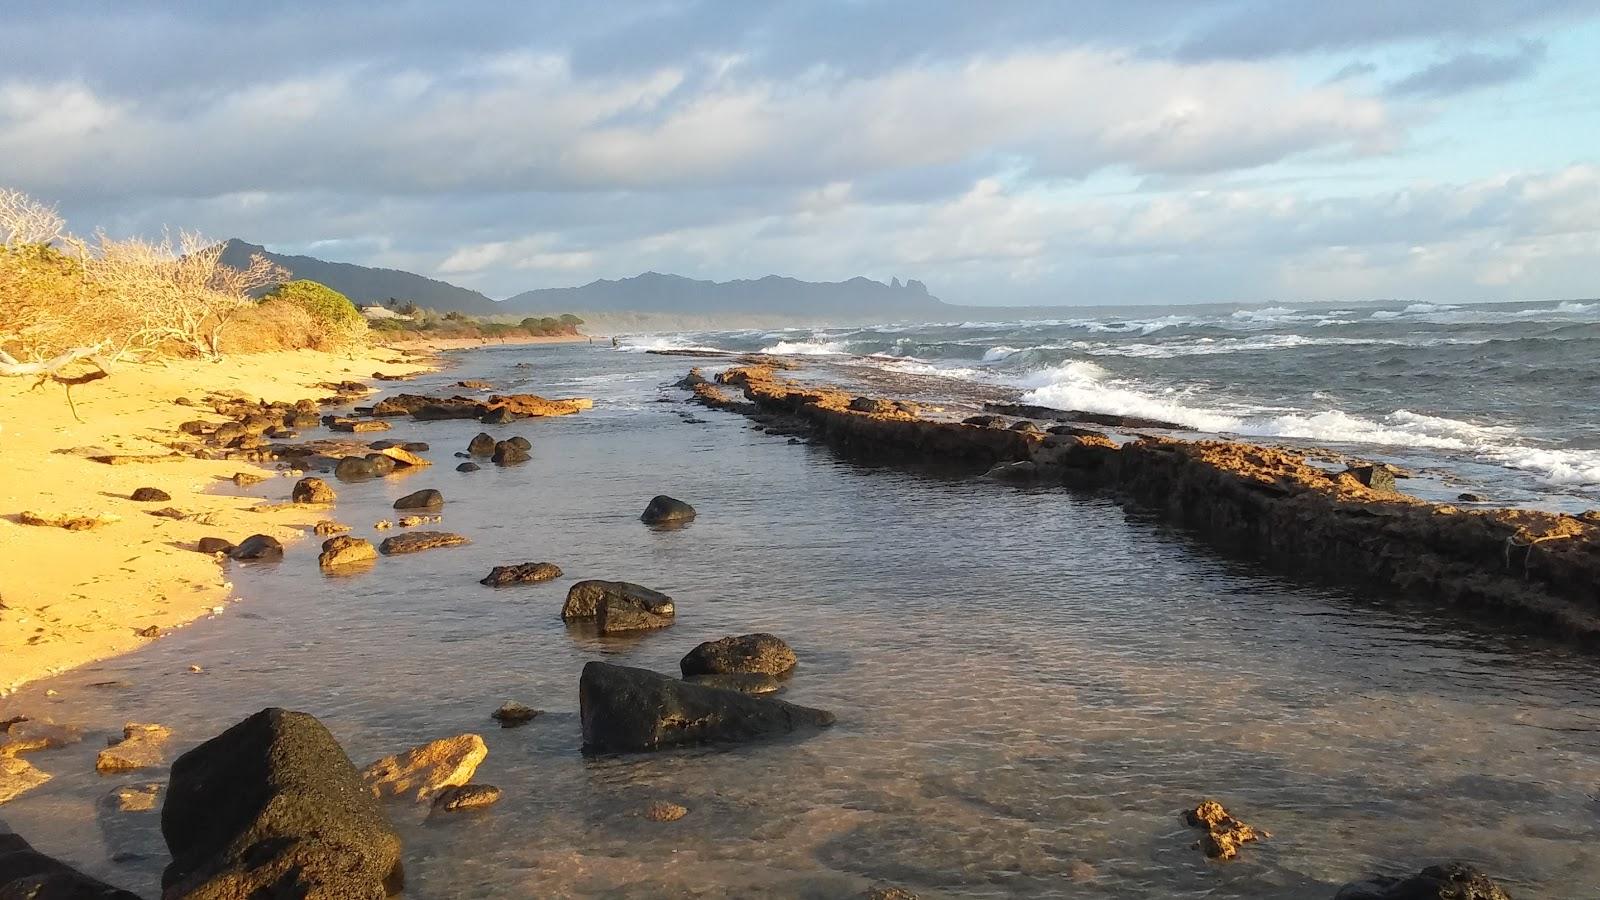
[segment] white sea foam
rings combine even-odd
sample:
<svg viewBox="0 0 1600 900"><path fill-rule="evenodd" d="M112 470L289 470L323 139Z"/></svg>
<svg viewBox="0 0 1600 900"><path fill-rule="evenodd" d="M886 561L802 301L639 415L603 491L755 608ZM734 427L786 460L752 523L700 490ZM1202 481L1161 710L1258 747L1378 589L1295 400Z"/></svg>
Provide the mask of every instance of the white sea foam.
<svg viewBox="0 0 1600 900"><path fill-rule="evenodd" d="M1017 353L1022 352L1019 348L1001 345L993 347L988 350L983 354L982 362L999 362Z"/></svg>
<svg viewBox="0 0 1600 900"><path fill-rule="evenodd" d="M779 355L840 355L849 353L848 345L841 341L812 340L814 341L784 341L762 348L760 352Z"/></svg>
<svg viewBox="0 0 1600 900"><path fill-rule="evenodd" d="M654 350L683 350L709 352L731 352L718 347L695 343L685 335L642 335L635 337L619 339L619 346L615 349L625 352L644 352Z"/></svg>

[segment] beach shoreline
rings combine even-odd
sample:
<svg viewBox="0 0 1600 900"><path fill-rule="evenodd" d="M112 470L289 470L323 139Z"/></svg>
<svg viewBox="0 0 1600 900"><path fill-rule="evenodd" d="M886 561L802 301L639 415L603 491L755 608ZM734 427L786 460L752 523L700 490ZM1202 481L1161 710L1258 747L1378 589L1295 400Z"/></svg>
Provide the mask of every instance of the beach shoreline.
<svg viewBox="0 0 1600 900"><path fill-rule="evenodd" d="M592 335L580 334L576 335L530 336L493 338L489 337L433 338L398 341L377 341L378 346L399 351L413 351L436 352L479 348L483 347L581 343L600 340Z"/></svg>
<svg viewBox="0 0 1600 900"><path fill-rule="evenodd" d="M438 367L420 355L397 359L397 348L373 347L350 354L286 351L230 357L222 361L178 360L120 365L111 377L73 390L76 417L61 389L22 378L0 379L0 468L6 472L0 502L0 697L34 680L138 648L155 636L220 610L233 593L226 569L212 556L192 549L199 538L218 534L236 540L259 532L286 542L307 536L311 524L329 513L318 507L252 510L264 500L286 500L293 482L268 465L233 459L210 460L174 454L168 445L184 421L221 419L206 407L175 404L180 396L197 400L210 391L237 391L253 399L288 402L330 394L325 382L369 381L375 372L406 377ZM105 525L81 532L21 523L23 515L104 517ZM143 486L170 493L171 501L135 502L129 496ZM113 465L88 459L92 450L144 459ZM237 489L230 479L238 471L265 478L254 489ZM170 506L184 513L185 519L150 514Z"/></svg>

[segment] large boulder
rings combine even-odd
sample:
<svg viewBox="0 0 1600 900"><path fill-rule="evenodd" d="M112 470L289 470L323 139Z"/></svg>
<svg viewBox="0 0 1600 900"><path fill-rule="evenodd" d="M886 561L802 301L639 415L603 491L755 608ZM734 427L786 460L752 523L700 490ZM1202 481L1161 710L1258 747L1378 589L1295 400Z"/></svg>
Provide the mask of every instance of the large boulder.
<svg viewBox="0 0 1600 900"><path fill-rule="evenodd" d="M835 720L834 714L773 699L756 698L743 693L692 684L647 670L593 661L584 666L579 687L582 730L585 749L604 752L630 752L654 750L672 746L713 742L739 742L790 733L799 729L830 726Z"/></svg>
<svg viewBox="0 0 1600 900"><path fill-rule="evenodd" d="M393 508L399 510L422 509L435 509L443 506L444 500L442 493L435 489L424 489L412 493L400 498L394 502Z"/></svg>
<svg viewBox="0 0 1600 900"><path fill-rule="evenodd" d="M0 834L0 897L4 900L139 900L137 895L102 882L34 849L19 834Z"/></svg>
<svg viewBox="0 0 1600 900"><path fill-rule="evenodd" d="M271 536L262 534L257 534L246 538L237 545L228 555L232 558L238 560L252 560L257 561L278 560L283 557L283 548L281 542Z"/></svg>
<svg viewBox="0 0 1600 900"><path fill-rule="evenodd" d="M658 495L651 500L641 516L641 521L653 525L673 524L687 522L695 518L697 512L689 503L664 495Z"/></svg>
<svg viewBox="0 0 1600 900"><path fill-rule="evenodd" d="M796 655L784 641L769 633L755 633L738 636L732 636L700 644L681 659L680 668L684 676L738 673L749 673L769 675L783 675L792 671L797 663Z"/></svg>
<svg viewBox="0 0 1600 900"><path fill-rule="evenodd" d="M538 583L558 578L562 575L562 570L551 562L536 562L494 567L488 576L480 580L481 584L498 587L514 584Z"/></svg>
<svg viewBox="0 0 1600 900"><path fill-rule="evenodd" d="M291 498L293 502L305 504L331 504L335 502L336 496L334 490L322 478L308 477L298 481L292 489Z"/></svg>
<svg viewBox="0 0 1600 900"><path fill-rule="evenodd" d="M671 625L676 614L672 597L637 584L587 579L570 587L562 612L563 621L594 620L602 634L659 628Z"/></svg>
<svg viewBox="0 0 1600 900"><path fill-rule="evenodd" d="M1484 873L1472 866L1461 862L1425 867L1420 873L1407 877L1379 876L1345 885L1335 896L1335 900L1510 900L1509 895Z"/></svg>
<svg viewBox="0 0 1600 900"><path fill-rule="evenodd" d="M397 893L403 885L400 839L340 745L317 719L304 713L269 707L184 754L173 765L160 825L173 859L163 875L164 896L197 900L243 900L247 898L342 898L373 900Z"/></svg>

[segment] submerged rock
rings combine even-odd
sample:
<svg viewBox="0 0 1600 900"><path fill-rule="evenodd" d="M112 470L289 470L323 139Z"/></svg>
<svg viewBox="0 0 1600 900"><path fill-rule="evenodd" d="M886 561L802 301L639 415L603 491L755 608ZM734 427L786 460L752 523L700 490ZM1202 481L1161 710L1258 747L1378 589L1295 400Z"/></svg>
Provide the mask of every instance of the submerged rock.
<svg viewBox="0 0 1600 900"><path fill-rule="evenodd" d="M130 498L134 501L139 502L154 502L169 501L172 499L170 494L163 490L152 487L142 487L137 489L132 493Z"/></svg>
<svg viewBox="0 0 1600 900"><path fill-rule="evenodd" d="M508 700L491 713L491 717L499 722L503 728L510 728L519 726L531 721L542 713L526 705L512 700Z"/></svg>
<svg viewBox="0 0 1600 900"><path fill-rule="evenodd" d="M11 723L6 727L0 729L0 757L12 757L22 754L63 747L78 743L82 740L82 731L79 727L23 718Z"/></svg>
<svg viewBox="0 0 1600 900"><path fill-rule="evenodd" d="M563 574L561 569L552 563L546 562L537 562L505 566L496 566L487 576L480 580L481 584L498 587L513 584L538 583L558 578Z"/></svg>
<svg viewBox="0 0 1600 900"><path fill-rule="evenodd" d="M0 805L49 781L53 777L24 760L15 756L0 756Z"/></svg>
<svg viewBox="0 0 1600 900"><path fill-rule="evenodd" d="M792 671L797 663L796 655L784 641L769 633L756 633L738 636L731 636L700 644L681 659L680 668L684 676L738 673L773 675L783 675Z"/></svg>
<svg viewBox="0 0 1600 900"><path fill-rule="evenodd" d="M294 503L314 504L331 504L335 502L336 495L332 488L321 478L307 477L297 482L292 490L291 498Z"/></svg>
<svg viewBox="0 0 1600 900"><path fill-rule="evenodd" d="M385 477L393 473L398 465L390 456L375 452L367 454L363 457L371 466L374 473L377 477Z"/></svg>
<svg viewBox="0 0 1600 900"><path fill-rule="evenodd" d="M1184 814L1185 822L1192 827L1206 829L1198 845L1208 857L1225 860L1235 858L1242 844L1270 837L1269 833L1255 829L1230 815L1221 804L1214 800L1206 800Z"/></svg>
<svg viewBox="0 0 1600 900"><path fill-rule="evenodd" d="M409 797L419 801L430 800L443 789L468 783L489 750L480 735L467 733L417 746L403 753L379 759L362 770L361 776L376 797Z"/></svg>
<svg viewBox="0 0 1600 900"><path fill-rule="evenodd" d="M162 786L158 781L137 785L127 785L116 788L103 799L106 806L119 812L149 812L155 810Z"/></svg>
<svg viewBox="0 0 1600 900"><path fill-rule="evenodd" d="M675 608L672 598L662 593L633 583L596 580L585 580L572 585L562 611L562 620L571 621L594 619L602 634L667 627L675 618Z"/></svg>
<svg viewBox="0 0 1600 900"><path fill-rule="evenodd" d="M485 808L501 800L502 792L498 787L486 784L465 784L444 789L436 795L431 806L434 811L445 812L464 811Z"/></svg>
<svg viewBox="0 0 1600 900"><path fill-rule="evenodd" d="M379 546L379 551L385 555L395 555L418 552L436 548L464 545L470 543L468 539L460 535L446 532L418 531L393 536L385 539Z"/></svg>
<svg viewBox="0 0 1600 900"><path fill-rule="evenodd" d="M375 560L378 554L375 547L368 540L342 535L328 539L322 545L322 550L318 560L320 567L330 569L362 564Z"/></svg>
<svg viewBox="0 0 1600 900"><path fill-rule="evenodd" d="M482 468L477 463L469 462L462 462L455 467L457 472L468 473L478 471Z"/></svg>
<svg viewBox="0 0 1600 900"><path fill-rule="evenodd" d="M262 534L257 534L246 538L229 553L230 557L237 560L253 560L262 561L283 559L283 546L276 538Z"/></svg>
<svg viewBox="0 0 1600 900"><path fill-rule="evenodd" d="M102 773L129 771L157 766L163 761L167 744L172 734L171 729L158 724L129 723L125 726L123 738L99 752L96 761L96 770Z"/></svg>
<svg viewBox="0 0 1600 900"><path fill-rule="evenodd" d="M1003 417L996 415L973 415L962 420L962 424L979 427L992 428L1004 428L1006 425L1006 421Z"/></svg>
<svg viewBox="0 0 1600 900"><path fill-rule="evenodd" d="M423 489L397 499L393 504L393 508L399 510L422 509L433 509L441 507L445 502L442 493L435 489Z"/></svg>
<svg viewBox="0 0 1600 900"><path fill-rule="evenodd" d="M688 808L676 803L658 800L647 804L640 813L641 817L651 821L660 822L672 822L684 818L689 812Z"/></svg>
<svg viewBox="0 0 1600 900"><path fill-rule="evenodd" d="M658 495L651 500L641 516L641 521L653 525L687 522L695 519L696 511L689 503L664 495Z"/></svg>
<svg viewBox="0 0 1600 900"><path fill-rule="evenodd" d="M1484 873L1469 864L1455 862L1442 865L1430 866L1409 877L1377 876L1363 881L1350 883L1340 889L1334 900L1510 900L1509 895Z"/></svg>
<svg viewBox="0 0 1600 900"><path fill-rule="evenodd" d="M141 900L137 895L100 881L36 850L17 833L0 834L0 898L7 900Z"/></svg>
<svg viewBox="0 0 1600 900"><path fill-rule="evenodd" d="M647 670L590 661L582 671L579 688L582 729L585 748L596 751L630 752L709 742L738 742L785 734L804 728L825 727L834 723L834 714L773 699L758 699L738 692L694 685Z"/></svg>
<svg viewBox="0 0 1600 900"><path fill-rule="evenodd" d="M173 860L163 875L164 896L179 898L346 898L372 900L397 893L403 885L400 839L340 746L318 719L303 713L269 707L181 756L174 764L160 823Z"/></svg>
<svg viewBox="0 0 1600 900"><path fill-rule="evenodd" d="M379 472L375 464L369 459L361 457L347 457L342 459L336 464L334 472L336 478L347 481L364 480L379 477Z"/></svg>

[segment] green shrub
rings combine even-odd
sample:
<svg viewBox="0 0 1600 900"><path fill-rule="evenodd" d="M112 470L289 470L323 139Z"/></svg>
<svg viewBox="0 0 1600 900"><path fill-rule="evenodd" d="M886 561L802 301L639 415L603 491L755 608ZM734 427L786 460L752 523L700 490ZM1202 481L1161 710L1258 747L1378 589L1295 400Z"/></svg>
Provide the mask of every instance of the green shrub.
<svg viewBox="0 0 1600 900"><path fill-rule="evenodd" d="M279 301L291 303L307 311L320 326L324 327L331 343L337 346L348 346L364 341L368 328L365 318L350 299L341 293L315 281L301 279L280 284L262 298L262 302Z"/></svg>

